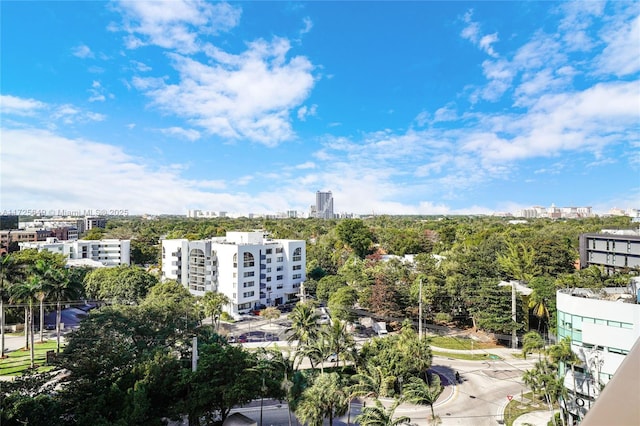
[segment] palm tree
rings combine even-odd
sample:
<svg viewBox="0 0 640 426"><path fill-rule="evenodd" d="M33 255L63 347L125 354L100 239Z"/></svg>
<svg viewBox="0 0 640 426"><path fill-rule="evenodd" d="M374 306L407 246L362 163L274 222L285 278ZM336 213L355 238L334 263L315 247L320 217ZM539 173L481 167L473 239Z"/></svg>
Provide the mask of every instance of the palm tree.
<svg viewBox="0 0 640 426"><path fill-rule="evenodd" d="M283 378L281 384L281 388L285 393L285 397L287 402L289 418L289 426L292 424L292 404L295 397L292 392L294 385L292 379L295 373L295 356L291 356L291 352L284 352L277 348L271 350L272 355L270 359L272 363L281 368L282 368Z"/></svg>
<svg viewBox="0 0 640 426"><path fill-rule="evenodd" d="M209 291L204 294L203 299L205 315L211 316L212 321L212 325L215 327L215 331L218 332L219 328L220 317L222 313L224 306L229 304L230 300L225 294L217 292L211 292Z"/></svg>
<svg viewBox="0 0 640 426"><path fill-rule="evenodd" d="M40 283L40 290L37 296L40 307L40 342L44 343L44 300L47 296L46 292L48 283L52 282L57 272L52 262L44 259L39 259L29 267L29 274Z"/></svg>
<svg viewBox="0 0 640 426"><path fill-rule="evenodd" d="M331 373L327 374L321 374L314 380L313 385L305 390L302 395L302 398L296 409L296 414L302 422L311 426L321 426L325 418L328 418L329 426L332 426L334 418L346 414L348 407L348 400L342 380L337 373Z"/></svg>
<svg viewBox="0 0 640 426"><path fill-rule="evenodd" d="M316 339L321 331L318 323L319 317L312 303L304 302L299 302L289 315L289 320L291 320L291 327L287 330L290 334L287 340L291 343L297 340L299 347L303 347Z"/></svg>
<svg viewBox="0 0 640 426"><path fill-rule="evenodd" d="M335 362L337 367L339 365L340 355L355 346L355 341L352 335L347 331L346 322L336 320L328 329L327 335L328 339L328 345L331 351L336 354ZM346 359L345 364L346 366Z"/></svg>
<svg viewBox="0 0 640 426"><path fill-rule="evenodd" d="M532 310L532 312L537 319L538 317L538 331L540 330L540 326L544 319L548 325L550 320L550 315L548 307L548 300L537 292L535 289L529 296L528 308Z"/></svg>
<svg viewBox="0 0 640 426"><path fill-rule="evenodd" d="M385 408L377 398L373 407L366 407L362 410L361 414L356 417L356 423L362 426L394 426L402 424L408 424L412 421L409 417L405 416L394 418L394 413L400 401L396 400L389 408Z"/></svg>
<svg viewBox="0 0 640 426"><path fill-rule="evenodd" d="M549 347L547 353L551 361L563 366L569 365L571 369L573 378L573 392L575 397L577 391L577 387L575 371L575 364L581 363L580 358L571 350L571 339L569 336L565 336L561 341L556 344Z"/></svg>
<svg viewBox="0 0 640 426"><path fill-rule="evenodd" d="M20 270L21 266L15 261L15 257L10 254L5 254L0 259L0 358L4 358L5 348L5 309L4 304L5 300L8 300L10 294L9 287L15 280Z"/></svg>
<svg viewBox="0 0 640 426"><path fill-rule="evenodd" d="M360 397L369 398L377 398L385 392L385 376L381 367L372 363L367 364L365 369L359 369L357 374L353 375L351 378L355 383L349 387L349 400L348 423L350 422L351 406L350 402L354 398Z"/></svg>
<svg viewBox="0 0 640 426"><path fill-rule="evenodd" d="M315 369L316 365L320 365L321 374L324 373L324 362L332 352L327 340L327 335L322 329L317 338L303 347L302 349L298 349L297 354L299 358L298 365L299 365L304 357L310 358L309 359L312 369Z"/></svg>
<svg viewBox="0 0 640 426"><path fill-rule="evenodd" d="M543 339L539 333L535 331L528 331L523 337L523 342L522 353L525 360L528 353L534 350L537 350L540 358L541 350L544 349L545 343Z"/></svg>
<svg viewBox="0 0 640 426"><path fill-rule="evenodd" d="M32 276L26 281L11 287L11 298L12 302L19 302L26 303L28 310L28 316L27 314L28 324L27 333L30 333L31 339L30 346L31 368L34 368L34 333L33 308L39 295L42 291L41 281L36 276Z"/></svg>
<svg viewBox="0 0 640 426"><path fill-rule="evenodd" d="M429 384L424 381L420 378L414 377L410 378L408 383L405 384L402 391L403 392L403 396L408 402L421 405L429 405L431 409L432 419L435 420L436 418L433 405L441 393L443 389L440 378L438 374L433 374Z"/></svg>
<svg viewBox="0 0 640 426"><path fill-rule="evenodd" d="M83 288L81 282L70 279L69 269L62 269L57 272L53 279L45 283L45 289L48 297L56 301L56 354L59 354L60 350L61 322L61 314L62 310L61 305L63 300L73 300L77 299L81 296Z"/></svg>
<svg viewBox="0 0 640 426"><path fill-rule="evenodd" d="M365 369L359 369L357 374L352 376L352 380L356 382L353 386L353 391L356 396L361 396L367 398L371 397L376 398L384 394L385 380L385 376L381 367L372 363L367 364Z"/></svg>

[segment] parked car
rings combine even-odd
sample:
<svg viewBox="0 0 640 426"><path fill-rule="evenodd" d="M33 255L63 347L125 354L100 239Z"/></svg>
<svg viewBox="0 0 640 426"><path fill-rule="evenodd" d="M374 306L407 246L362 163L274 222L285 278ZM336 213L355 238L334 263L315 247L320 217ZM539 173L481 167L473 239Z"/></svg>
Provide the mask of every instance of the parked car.
<svg viewBox="0 0 640 426"><path fill-rule="evenodd" d="M254 315L258 316L262 310L266 309L267 306L263 304L256 304L252 310L249 312L253 315Z"/></svg>
<svg viewBox="0 0 640 426"><path fill-rule="evenodd" d="M248 341L248 337L245 335L240 335L237 340L240 343L247 343Z"/></svg>
<svg viewBox="0 0 640 426"><path fill-rule="evenodd" d="M326 360L328 362L336 362L338 359L338 357L336 353L332 353L334 354L329 355Z"/></svg>

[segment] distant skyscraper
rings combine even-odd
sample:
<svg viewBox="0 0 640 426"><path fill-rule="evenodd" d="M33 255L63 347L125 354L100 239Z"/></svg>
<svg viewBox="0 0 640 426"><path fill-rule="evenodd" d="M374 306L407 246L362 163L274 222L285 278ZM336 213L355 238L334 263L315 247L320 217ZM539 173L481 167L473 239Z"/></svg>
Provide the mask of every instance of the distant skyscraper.
<svg viewBox="0 0 640 426"><path fill-rule="evenodd" d="M333 203L333 199L331 191L326 192L316 191L315 217L317 218L330 219L334 218Z"/></svg>

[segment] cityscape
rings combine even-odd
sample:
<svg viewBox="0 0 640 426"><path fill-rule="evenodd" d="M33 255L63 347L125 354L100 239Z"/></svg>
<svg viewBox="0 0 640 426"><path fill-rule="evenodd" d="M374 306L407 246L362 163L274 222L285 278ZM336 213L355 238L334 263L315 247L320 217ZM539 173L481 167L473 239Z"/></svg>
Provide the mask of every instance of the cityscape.
<svg viewBox="0 0 640 426"><path fill-rule="evenodd" d="M640 424L640 159L640 3L627 1L507 2L278 2L189 0L0 2L1 60L0 119L0 425L335 426L441 425L446 426L635 426Z"/></svg>

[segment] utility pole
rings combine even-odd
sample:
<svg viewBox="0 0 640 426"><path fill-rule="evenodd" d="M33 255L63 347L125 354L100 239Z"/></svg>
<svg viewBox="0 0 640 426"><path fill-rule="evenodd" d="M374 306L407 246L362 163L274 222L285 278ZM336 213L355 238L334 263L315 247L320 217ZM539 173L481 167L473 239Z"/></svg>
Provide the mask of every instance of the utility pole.
<svg viewBox="0 0 640 426"><path fill-rule="evenodd" d="M198 356L197 340L199 339L195 335L192 339L192 371L195 372L197 368Z"/></svg>
<svg viewBox="0 0 640 426"><path fill-rule="evenodd" d="M512 331L512 349L517 349L517 336L516 329L515 327L517 322L516 313L516 289L515 287L516 283L515 281L511 281L512 293L512 315L513 327L514 327Z"/></svg>
<svg viewBox="0 0 640 426"><path fill-rule="evenodd" d="M422 340L423 334L423 317L422 296L422 278L420 279L419 288L419 340Z"/></svg>

